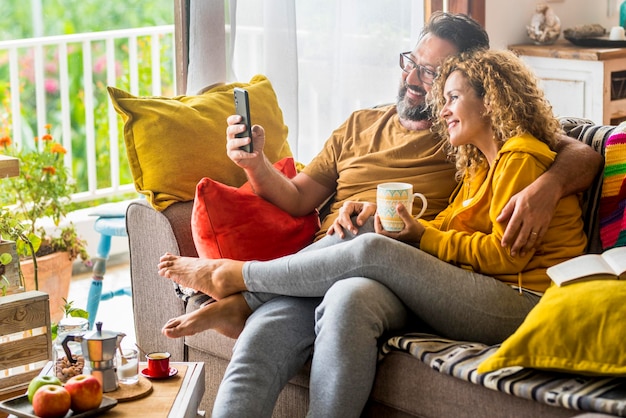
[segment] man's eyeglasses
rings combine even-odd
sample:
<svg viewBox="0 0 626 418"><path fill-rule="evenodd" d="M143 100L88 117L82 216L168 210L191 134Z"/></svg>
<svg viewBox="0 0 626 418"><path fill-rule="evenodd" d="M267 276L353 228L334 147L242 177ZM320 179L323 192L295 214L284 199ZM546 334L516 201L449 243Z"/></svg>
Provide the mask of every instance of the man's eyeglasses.
<svg viewBox="0 0 626 418"><path fill-rule="evenodd" d="M400 66L404 72L409 73L414 69L417 69L417 73L419 80L423 83L427 85L432 85L437 75L437 72L416 63L410 58L410 52L404 52L400 54Z"/></svg>

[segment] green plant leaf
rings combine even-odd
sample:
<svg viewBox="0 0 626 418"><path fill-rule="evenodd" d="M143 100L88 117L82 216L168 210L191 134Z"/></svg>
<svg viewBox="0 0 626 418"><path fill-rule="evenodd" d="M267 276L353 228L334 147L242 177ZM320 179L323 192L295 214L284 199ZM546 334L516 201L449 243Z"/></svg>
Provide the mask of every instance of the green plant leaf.
<svg viewBox="0 0 626 418"><path fill-rule="evenodd" d="M1 254L0 255L0 264L5 265L7 265L12 262L13 258L11 254L9 253L3 253Z"/></svg>
<svg viewBox="0 0 626 418"><path fill-rule="evenodd" d="M74 308L73 305L74 301L67 301L67 299L63 298L64 304L62 308L63 308L65 317L78 317L88 319L89 315L89 314L86 310L78 308Z"/></svg>
<svg viewBox="0 0 626 418"><path fill-rule="evenodd" d="M2 296L6 296L7 287L11 284L10 283L4 274L0 276L0 292Z"/></svg>
<svg viewBox="0 0 626 418"><path fill-rule="evenodd" d="M57 337L58 333L58 324L56 323L52 323L51 326L51 341L55 341Z"/></svg>
<svg viewBox="0 0 626 418"><path fill-rule="evenodd" d="M78 308L73 308L68 312L68 316L74 317L78 317L87 319L89 318L89 314L86 310Z"/></svg>

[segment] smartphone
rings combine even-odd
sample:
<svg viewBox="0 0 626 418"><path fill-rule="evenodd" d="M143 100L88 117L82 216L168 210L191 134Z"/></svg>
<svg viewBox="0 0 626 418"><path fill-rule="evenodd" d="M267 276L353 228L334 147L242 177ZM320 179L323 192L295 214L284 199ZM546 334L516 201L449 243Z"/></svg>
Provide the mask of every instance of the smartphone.
<svg viewBox="0 0 626 418"><path fill-rule="evenodd" d="M250 118L249 102L249 98L247 90L240 88L234 88L234 99L236 114L242 116L242 123L246 125L246 130L236 135L237 138L246 137L250 137L250 143L239 148L247 152L253 152L252 141L251 126L252 126Z"/></svg>

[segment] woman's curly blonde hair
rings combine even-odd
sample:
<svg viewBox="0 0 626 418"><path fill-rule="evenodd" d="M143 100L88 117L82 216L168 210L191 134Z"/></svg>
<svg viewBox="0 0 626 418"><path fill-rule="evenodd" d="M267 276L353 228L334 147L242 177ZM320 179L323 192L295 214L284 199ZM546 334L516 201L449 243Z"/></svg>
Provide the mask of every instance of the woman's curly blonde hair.
<svg viewBox="0 0 626 418"><path fill-rule="evenodd" d="M429 104L434 115L433 131L449 140L446 122L438 116L445 104L444 85L450 74L455 71L460 71L484 102L486 109L485 115L489 118L495 139L501 149L502 144L511 137L527 133L532 135L553 149L556 141L556 134L561 131L560 124L553 114L552 107L545 97L543 92L538 86L537 80L530 69L512 51L479 49L448 58L439 70L439 74L432 87ZM481 151L473 145L468 144L457 147L450 146L449 155L455 159L457 170L457 177L461 178L467 169L471 171L480 165L488 163Z"/></svg>

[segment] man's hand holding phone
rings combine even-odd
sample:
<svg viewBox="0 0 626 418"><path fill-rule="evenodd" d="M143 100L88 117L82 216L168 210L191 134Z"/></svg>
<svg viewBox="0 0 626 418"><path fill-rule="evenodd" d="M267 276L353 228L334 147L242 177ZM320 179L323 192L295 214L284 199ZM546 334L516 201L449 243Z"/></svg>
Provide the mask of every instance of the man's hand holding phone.
<svg viewBox="0 0 626 418"><path fill-rule="evenodd" d="M249 126L245 123L246 119L250 124L249 111L249 106L247 94L241 92L246 90L236 88L234 93L235 97L235 106L237 114L229 116L227 120L228 125L226 133L227 135L227 156L241 168L254 170L264 163L264 159L263 151L265 139L265 133L263 128L257 125L253 126ZM249 143L242 145L242 138L249 138ZM244 97L241 101L238 97Z"/></svg>
<svg viewBox="0 0 626 418"><path fill-rule="evenodd" d="M236 138L243 138L247 137L250 138L249 143L239 148L249 153L253 153L252 134L252 127L250 115L249 96L247 90L240 88L234 88L234 101L236 113L241 116L241 124L245 125L245 130L235 135Z"/></svg>

